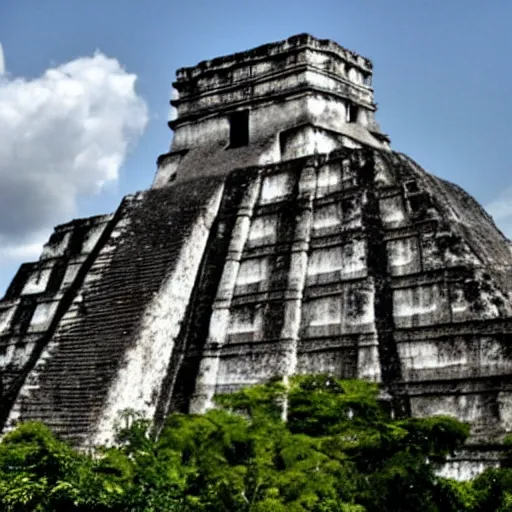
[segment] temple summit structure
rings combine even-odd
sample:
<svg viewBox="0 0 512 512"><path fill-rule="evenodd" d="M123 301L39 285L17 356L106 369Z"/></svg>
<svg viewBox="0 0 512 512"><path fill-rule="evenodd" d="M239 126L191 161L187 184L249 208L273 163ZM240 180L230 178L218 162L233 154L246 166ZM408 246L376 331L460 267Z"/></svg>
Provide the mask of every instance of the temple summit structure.
<svg viewBox="0 0 512 512"><path fill-rule="evenodd" d="M273 377L307 373L329 373L341 378L359 378L379 382L395 415L451 415L471 424L471 435L465 449L445 467L448 475L466 479L499 460L502 438L512 431L512 254L508 241L480 205L459 187L430 174L404 154L395 152L375 119L371 61L334 43L305 34L178 70L175 83L177 118L169 123L174 134L169 151L158 157L156 175L150 189L124 197L115 213L71 221L56 227L37 262L23 263L0 304L1 423L5 431L21 420L41 420L77 446L110 440L117 413L126 408L140 410L160 424L171 411L202 412L212 406L213 396Z"/></svg>

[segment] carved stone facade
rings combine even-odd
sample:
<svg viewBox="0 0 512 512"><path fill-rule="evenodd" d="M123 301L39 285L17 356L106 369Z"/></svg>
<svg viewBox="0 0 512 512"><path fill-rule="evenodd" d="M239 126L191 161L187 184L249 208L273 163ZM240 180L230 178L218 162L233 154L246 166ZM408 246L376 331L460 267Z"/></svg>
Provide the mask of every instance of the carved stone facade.
<svg viewBox="0 0 512 512"><path fill-rule="evenodd" d="M498 460L501 437L512 430L511 287L512 252L506 239L480 205L460 188L427 173L408 157L392 151L375 121L370 61L332 43L302 35L178 71L174 86L179 95L171 151L158 158L158 170L151 189L125 198L113 215L80 220L57 227L38 262L22 265L0 306L0 339L2 378L2 421L7 429L19 419L42 420L78 445L110 439L116 413L126 407L140 409L159 422L173 410L201 412L212 406L212 396L279 375L327 372L343 378L357 377L381 383L396 414L420 416L448 413L472 424L468 448L445 468L450 475L465 479Z"/></svg>

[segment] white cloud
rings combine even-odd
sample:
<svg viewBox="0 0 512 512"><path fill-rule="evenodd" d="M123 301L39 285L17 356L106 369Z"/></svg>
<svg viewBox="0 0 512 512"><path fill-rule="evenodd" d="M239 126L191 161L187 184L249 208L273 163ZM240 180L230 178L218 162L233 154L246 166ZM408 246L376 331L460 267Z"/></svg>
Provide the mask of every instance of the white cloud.
<svg viewBox="0 0 512 512"><path fill-rule="evenodd" d="M135 90L136 75L125 72L118 61L97 52L91 57L82 57L50 69L37 79L12 78L2 73L4 65L0 47L0 260L33 255L41 240L41 232L48 232L54 224L68 221L76 212L77 197L99 192L103 186L116 180L129 148L141 135L148 121L147 106Z"/></svg>
<svg viewBox="0 0 512 512"><path fill-rule="evenodd" d="M484 207L492 217L502 232L510 239L512 239L512 186L505 189L497 198Z"/></svg>
<svg viewBox="0 0 512 512"><path fill-rule="evenodd" d="M34 242L30 242L14 245L4 245L0 247L0 260L25 261L32 261L37 260L41 253L47 236L43 238L35 237Z"/></svg>

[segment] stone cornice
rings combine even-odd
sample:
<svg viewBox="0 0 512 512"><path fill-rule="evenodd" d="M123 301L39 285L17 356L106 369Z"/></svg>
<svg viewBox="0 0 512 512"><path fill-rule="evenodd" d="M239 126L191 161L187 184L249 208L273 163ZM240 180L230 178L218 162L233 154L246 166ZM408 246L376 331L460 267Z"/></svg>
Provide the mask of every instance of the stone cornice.
<svg viewBox="0 0 512 512"><path fill-rule="evenodd" d="M308 49L331 54L366 73L371 74L373 66L370 60L355 53L330 40L316 38L308 34L300 34L281 41L262 45L250 50L202 61L195 66L179 68L177 72L177 82L184 82L196 78L200 75L207 73L227 70L241 65L268 59L277 56Z"/></svg>

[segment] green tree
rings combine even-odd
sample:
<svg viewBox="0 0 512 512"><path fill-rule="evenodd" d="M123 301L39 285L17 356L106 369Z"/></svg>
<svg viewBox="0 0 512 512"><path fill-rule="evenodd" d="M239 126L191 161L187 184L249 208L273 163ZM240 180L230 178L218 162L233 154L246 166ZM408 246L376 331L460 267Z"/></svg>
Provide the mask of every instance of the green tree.
<svg viewBox="0 0 512 512"><path fill-rule="evenodd" d="M51 511L97 511L122 510L125 492L129 488L134 469L133 464L124 457L121 451L114 449L110 450L98 449L94 458L78 452L65 443L57 439L47 427L39 423L27 422L5 436L0 445L0 498L1 510L8 512Z"/></svg>
<svg viewBox="0 0 512 512"><path fill-rule="evenodd" d="M115 447L99 447L91 454L79 453L55 438L45 426L31 423L22 425L6 436L0 444L0 508L8 512L29 511L61 512L110 511L136 512L285 512L352 512L411 511L420 508L428 512L470 510L479 511L478 502L489 503L490 486L482 480L479 489L436 477L435 469L463 443L468 433L468 427L451 418L442 417L393 420L380 402L377 385L359 381L344 381L325 376L308 376L293 378L286 389L278 380L217 398L217 408L203 415L172 414L157 439L153 434L151 423L133 411L125 411L118 426ZM281 419L283 403L287 399L287 422ZM510 499L504 491L501 507Z"/></svg>

